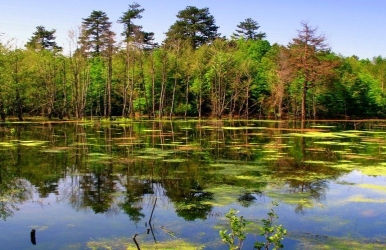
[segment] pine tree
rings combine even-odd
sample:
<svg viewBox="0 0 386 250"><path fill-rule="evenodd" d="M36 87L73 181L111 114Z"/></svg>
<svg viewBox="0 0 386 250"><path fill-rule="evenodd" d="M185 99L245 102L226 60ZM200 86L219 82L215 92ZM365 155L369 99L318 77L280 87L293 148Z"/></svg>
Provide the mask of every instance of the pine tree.
<svg viewBox="0 0 386 250"><path fill-rule="evenodd" d="M142 26L134 24L134 19L141 19L142 17L141 13L146 9L141 8L139 4L134 2L133 4L129 5L129 9L118 19L118 23L122 23L124 26L124 30L121 34L125 37L125 42L129 44L135 44L138 46L142 46L145 48L152 48L157 45L153 43L154 39L154 32L146 32L142 31Z"/></svg>
<svg viewBox="0 0 386 250"><path fill-rule="evenodd" d="M260 40L266 37L266 33L258 32L257 31L260 27L258 23L254 20L252 18L248 18L244 20L246 21L240 22L240 23L237 27L236 32L232 34L236 39L240 38L256 40Z"/></svg>
<svg viewBox="0 0 386 250"><path fill-rule="evenodd" d="M136 19L140 19L142 18L141 13L144 12L144 9L139 7L141 6L137 3L132 3L134 4L129 5L129 9L125 12L124 12L122 18L121 16L117 23L122 23L124 26L124 30L122 34L125 38L127 41L130 37L134 37L135 31L142 28L141 26L135 25L133 21Z"/></svg>
<svg viewBox="0 0 386 250"><path fill-rule="evenodd" d="M177 16L178 20L170 27L167 33L166 32L167 37L164 43L168 43L174 40L188 40L191 44L193 48L197 48L204 44L208 43L213 41L221 35L217 31L219 27L215 25L215 21L214 17L210 13L208 8L199 9L193 6L189 6L183 10L179 12Z"/></svg>
<svg viewBox="0 0 386 250"><path fill-rule="evenodd" d="M40 50L61 51L62 47L58 46L55 40L56 39L55 35L54 35L56 31L55 29L51 30L46 30L45 26L37 26L35 31L29 41L27 42L26 47L29 48L40 51Z"/></svg>
<svg viewBox="0 0 386 250"><path fill-rule="evenodd" d="M88 18L84 18L82 24L82 35L80 38L80 43L83 47L84 51L91 53L94 55L99 55L103 52L107 50L109 45L111 42L112 31L110 30L111 26L111 23L106 13L102 11L95 11L94 9Z"/></svg>

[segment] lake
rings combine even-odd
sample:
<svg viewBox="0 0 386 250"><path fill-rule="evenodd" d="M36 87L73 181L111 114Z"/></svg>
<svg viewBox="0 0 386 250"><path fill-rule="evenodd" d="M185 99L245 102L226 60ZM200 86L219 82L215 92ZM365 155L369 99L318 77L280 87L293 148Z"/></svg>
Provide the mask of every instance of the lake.
<svg viewBox="0 0 386 250"><path fill-rule="evenodd" d="M255 241L260 240L258 224L272 208L279 218L273 224L283 226L288 232L283 241L284 249L353 249L386 249L386 121L307 121L303 123L294 121L233 120L117 120L109 123L97 121L67 122L5 122L0 125L0 249L137 249L133 237L142 249L228 249L219 236L219 230L230 228L225 216L232 207L238 211L238 215L255 222L247 225L248 234L243 249L252 249Z"/></svg>

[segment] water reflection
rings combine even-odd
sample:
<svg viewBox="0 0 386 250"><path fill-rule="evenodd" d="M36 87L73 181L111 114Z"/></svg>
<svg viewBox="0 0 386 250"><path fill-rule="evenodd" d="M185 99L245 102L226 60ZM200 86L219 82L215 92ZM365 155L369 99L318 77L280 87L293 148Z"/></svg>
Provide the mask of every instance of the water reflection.
<svg viewBox="0 0 386 250"><path fill-rule="evenodd" d="M68 199L75 209L90 209L96 213L107 213L112 214L121 208L136 224L145 216L142 212L143 195L154 194L154 188L158 186L175 206L177 215L189 221L197 219L205 219L212 209L213 193L206 191L210 186L223 184L242 187L251 190L240 194L238 200L242 205L247 207L253 203L255 195L261 194L267 184L267 174L273 179L282 180L281 191L287 193L301 193L306 195L309 200L320 201L325 195L329 180L338 178L343 172L325 166L307 165L304 161L326 157L317 151L311 152L312 141L302 137L286 138L289 129L297 124L271 123L260 126L251 122L235 121L227 123L223 121L213 121L205 123L186 122L176 123L168 122L134 123L119 127L111 125L81 123L76 125L60 124L18 126L15 135L16 142L13 148L17 159L12 166L19 171L19 175L26 178L36 187L40 197L45 198L51 193L60 194L61 199ZM249 164L258 162L265 165L264 169L254 168L237 169L238 164ZM32 146L27 149L21 142L38 140L47 142L42 146ZM63 190L58 190L58 183L65 178L67 187ZM236 167L227 166L225 161L233 161ZM301 212L303 203L299 203L295 210ZM222 171L217 171L213 164L217 164ZM302 123L301 128L303 132L306 125ZM8 162L10 156L4 156Z"/></svg>
<svg viewBox="0 0 386 250"><path fill-rule="evenodd" d="M25 179L20 176L19 167L13 168L9 166L10 158L14 159L12 154L8 151L4 150L0 150L0 216L4 221L9 217L13 216L14 212L20 208L18 206L22 204L26 201L32 199L33 193L33 187L29 181ZM20 160L16 160L15 166L18 166ZM20 159L17 156L16 159Z"/></svg>
<svg viewBox="0 0 386 250"><path fill-rule="evenodd" d="M156 199L162 197L171 204L177 216L188 222L207 220L217 207L237 203L246 209L254 206L261 197L269 197L292 206L296 213L303 214L325 200L331 181L337 180L360 164L369 164L368 158L358 156L372 157L373 163L385 161L382 145L386 142L385 138L375 133L361 137L354 133L341 131L342 125L344 129L359 127L367 129L364 124L341 124L330 127L323 127L315 123L305 124L278 122L246 121L189 121L169 122L153 121L135 122L124 124L83 123L33 124L17 125L13 134L1 132L0 157L0 213L4 220L15 213L20 205L31 200L35 191L40 198L46 198L53 194L57 197L57 202L68 204L76 211L91 211L95 214L103 214L113 217L123 213L137 226L143 224L146 217L146 208L154 206ZM147 221L147 227L156 241L151 222ZM343 168L338 164L351 164ZM370 128L376 128L375 124L370 124Z"/></svg>

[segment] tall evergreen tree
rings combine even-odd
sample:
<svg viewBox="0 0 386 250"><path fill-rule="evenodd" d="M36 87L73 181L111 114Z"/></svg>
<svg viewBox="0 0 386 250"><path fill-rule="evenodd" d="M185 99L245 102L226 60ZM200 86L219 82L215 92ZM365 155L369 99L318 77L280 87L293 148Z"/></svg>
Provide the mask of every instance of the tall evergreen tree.
<svg viewBox="0 0 386 250"><path fill-rule="evenodd" d="M61 51L62 47L58 46L55 40L56 39L55 35L54 35L56 31L55 29L51 30L45 30L47 29L43 26L38 26L37 25L36 30L33 34L33 35L27 43L26 46L27 48L31 48L35 50L44 50L42 49L53 51Z"/></svg>
<svg viewBox="0 0 386 250"><path fill-rule="evenodd" d="M266 37L266 33L258 32L257 31L260 27L258 23L254 20L252 18L248 18L238 24L236 31L233 35L236 39L241 38L247 39L260 40Z"/></svg>
<svg viewBox="0 0 386 250"><path fill-rule="evenodd" d="M134 2L133 4L129 5L129 9L125 12L124 11L122 16L118 19L118 23L122 23L124 26L124 30L121 34L125 37L125 42L130 43L136 43L137 46L142 46L146 48L150 47L151 48L155 46L154 41L154 32L146 32L142 31L142 26L134 24L135 19L141 19L142 17L141 13L146 9L141 8L139 4Z"/></svg>
<svg viewBox="0 0 386 250"><path fill-rule="evenodd" d="M171 26L166 34L167 36L166 40L163 42L167 43L174 40L189 40L193 48L197 48L202 45L212 41L219 37L220 35L217 31L219 27L215 25L215 21L214 17L210 13L208 8L204 8L200 9L196 7L192 6L188 6L183 10L179 12L177 16L178 20Z"/></svg>
<svg viewBox="0 0 386 250"><path fill-rule="evenodd" d="M140 19L142 18L141 14L146 9L140 8L141 6L137 3L134 2L133 4L129 5L129 9L119 18L118 23L122 23L124 26L124 30L122 34L125 38L127 40L135 35L136 30L138 30L142 28L143 27L134 24L134 20L136 19Z"/></svg>
<svg viewBox="0 0 386 250"><path fill-rule="evenodd" d="M111 23L106 13L102 11L95 11L94 9L88 18L84 18L82 24L82 30L83 28L82 34L80 38L80 42L86 52L90 52L96 55L100 55L100 53L106 50L111 42L110 42L112 34L111 27Z"/></svg>

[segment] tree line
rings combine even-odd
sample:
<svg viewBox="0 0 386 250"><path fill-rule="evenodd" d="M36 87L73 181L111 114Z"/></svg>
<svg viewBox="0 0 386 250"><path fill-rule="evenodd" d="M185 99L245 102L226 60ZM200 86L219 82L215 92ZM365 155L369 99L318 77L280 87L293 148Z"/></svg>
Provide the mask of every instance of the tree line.
<svg viewBox="0 0 386 250"><path fill-rule="evenodd" d="M3 121L9 116L17 116L21 121L26 114L60 118L69 117L80 119L91 116L105 117L109 119L114 116L131 117L138 115L161 118L178 116L213 117L273 117L278 119L299 117L303 119L361 117L384 117L386 101L385 94L386 58L360 59L356 56L344 57L333 52L327 45L326 38L308 23L301 23L301 29L288 45L270 44L256 21L250 17L240 22L230 39L218 33L218 27L208 8L189 6L177 13L177 19L167 32L165 40L160 44L154 43L154 32L145 32L139 22L145 9L133 2L117 21L123 25L123 41L116 41L116 35L111 29L112 23L105 12L93 10L89 17L83 19L79 28L69 31L69 54L65 55L55 41L55 29L49 30L39 25L23 49L15 47L11 41L1 41L0 46L0 116Z"/></svg>

